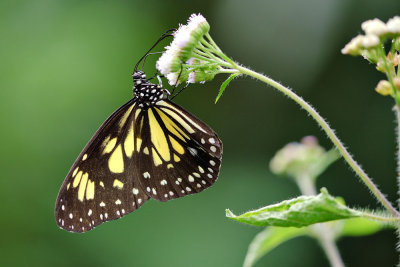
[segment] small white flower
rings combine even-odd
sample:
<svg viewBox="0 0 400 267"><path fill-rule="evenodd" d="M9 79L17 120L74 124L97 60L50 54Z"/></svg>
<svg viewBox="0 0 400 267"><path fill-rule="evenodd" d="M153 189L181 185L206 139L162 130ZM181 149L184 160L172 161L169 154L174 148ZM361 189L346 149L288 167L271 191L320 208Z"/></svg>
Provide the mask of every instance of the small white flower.
<svg viewBox="0 0 400 267"><path fill-rule="evenodd" d="M201 15L192 14L188 20L187 25L180 25L178 29L173 34L174 38L171 44L165 48L167 49L158 60L155 67L166 77L171 85L175 85L179 75L179 79L178 83L183 82L188 78L188 70L182 68L186 61L192 57L193 51L203 38L204 35L208 32L210 27L205 18Z"/></svg>
<svg viewBox="0 0 400 267"><path fill-rule="evenodd" d="M191 32L187 25L180 25L177 31L173 33L174 37L173 44L175 44L177 47L182 48L186 47L186 46L189 42L191 38Z"/></svg>
<svg viewBox="0 0 400 267"><path fill-rule="evenodd" d="M363 35L359 35L355 37L341 50L342 54L360 55L360 50L362 46Z"/></svg>
<svg viewBox="0 0 400 267"><path fill-rule="evenodd" d="M380 40L378 36L374 35L364 35L362 39L362 46L365 48L371 48L377 46L380 42Z"/></svg>
<svg viewBox="0 0 400 267"><path fill-rule="evenodd" d="M192 35L202 27L205 25L209 28L208 23L204 17L200 14L196 15L197 14L192 14L188 20L188 24L186 25L180 25L180 26L177 31L173 34L175 38L173 42L179 47L181 48L185 48L193 38Z"/></svg>
<svg viewBox="0 0 400 267"><path fill-rule="evenodd" d="M396 16L388 20L387 25L388 31L391 33L400 33L400 17L398 16Z"/></svg>
<svg viewBox="0 0 400 267"><path fill-rule="evenodd" d="M200 14L193 14L189 17L188 22L188 26L192 26L196 28L201 24L206 23L207 23L206 19Z"/></svg>
<svg viewBox="0 0 400 267"><path fill-rule="evenodd" d="M166 76L167 79L170 85L173 86L176 84L178 84L177 81L179 74L180 73L174 72L170 72L172 73L168 73Z"/></svg>
<svg viewBox="0 0 400 267"><path fill-rule="evenodd" d="M374 35L379 37L387 33L388 31L388 29L385 23L380 20L376 18L372 20L368 20L362 23L361 27L367 35Z"/></svg>
<svg viewBox="0 0 400 267"><path fill-rule="evenodd" d="M176 59L179 55L180 50L179 49L173 42L171 45L166 47L166 50L159 58L156 63L156 67L160 72L161 74L166 75L172 71L173 71L173 65L175 62L175 57Z"/></svg>
<svg viewBox="0 0 400 267"><path fill-rule="evenodd" d="M197 72L193 71L191 73L190 71L188 78L187 83L196 83L196 73Z"/></svg>

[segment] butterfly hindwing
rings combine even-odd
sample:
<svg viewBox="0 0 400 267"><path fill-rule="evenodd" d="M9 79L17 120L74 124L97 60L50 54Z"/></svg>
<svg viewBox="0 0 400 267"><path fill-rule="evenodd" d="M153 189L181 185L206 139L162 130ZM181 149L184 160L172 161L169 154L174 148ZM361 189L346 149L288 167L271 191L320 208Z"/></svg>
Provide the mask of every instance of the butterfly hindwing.
<svg viewBox="0 0 400 267"><path fill-rule="evenodd" d="M55 212L56 221L60 228L73 232L87 232L103 222L120 218L138 208L151 197L162 202L202 191L212 185L218 178L222 154L222 142L211 128L191 114L167 98L168 93L165 89L148 81L144 72L135 70L133 75L134 81L134 98L118 109L105 121L80 154L67 175L57 197Z"/></svg>
<svg viewBox="0 0 400 267"><path fill-rule="evenodd" d="M143 126L141 134L143 141L141 149L140 156L136 158L137 173L143 188L149 196L161 201L166 201L172 199L199 192L211 186L216 180L218 176L221 162L222 150L222 143L215 132L208 126L179 106L168 100L162 100L145 112L141 112L143 119Z"/></svg>
<svg viewBox="0 0 400 267"><path fill-rule="evenodd" d="M133 130L135 119L134 115L137 108L135 101L131 100L113 113L102 125L83 150L71 168L61 188L57 199L55 213L57 224L65 230L76 232L85 232L106 221L117 219L139 208L149 197L140 189L140 185L136 175L134 163L131 157L135 157L134 148Z"/></svg>

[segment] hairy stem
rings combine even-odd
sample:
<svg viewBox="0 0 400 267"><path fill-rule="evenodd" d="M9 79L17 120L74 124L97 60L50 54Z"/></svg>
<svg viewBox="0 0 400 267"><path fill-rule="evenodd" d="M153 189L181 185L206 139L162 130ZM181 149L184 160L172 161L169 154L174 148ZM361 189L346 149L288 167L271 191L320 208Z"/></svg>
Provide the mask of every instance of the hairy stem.
<svg viewBox="0 0 400 267"><path fill-rule="evenodd" d="M328 124L311 105L306 102L306 101L296 94L290 89L273 80L268 77L244 67L236 64L231 68L236 68L242 73L249 76L253 77L270 85L284 94L294 101L307 111L321 127L326 133L340 153L350 166L356 173L360 177L362 181L369 189L377 199L392 215L396 217L400 217L400 213L396 210L383 194L373 182L372 180L357 163L353 158Z"/></svg>
<svg viewBox="0 0 400 267"><path fill-rule="evenodd" d="M396 175L397 173L397 180L399 189L399 195L400 193L400 115L399 106L397 105L392 109L394 109L396 118L396 142L397 148L396 146L397 152L397 156L396 154L397 162L397 170ZM400 195L399 198L398 205L400 205Z"/></svg>

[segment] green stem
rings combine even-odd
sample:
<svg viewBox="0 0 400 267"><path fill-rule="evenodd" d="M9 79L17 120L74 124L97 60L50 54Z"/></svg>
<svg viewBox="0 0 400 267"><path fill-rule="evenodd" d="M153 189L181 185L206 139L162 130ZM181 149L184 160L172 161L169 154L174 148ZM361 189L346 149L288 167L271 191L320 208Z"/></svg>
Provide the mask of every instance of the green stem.
<svg viewBox="0 0 400 267"><path fill-rule="evenodd" d="M395 217L388 217L380 216L373 214L364 212L363 211L362 216L370 219L379 221L387 223L399 223L399 218Z"/></svg>
<svg viewBox="0 0 400 267"><path fill-rule="evenodd" d="M211 43L209 43L205 41L206 45L211 49L213 49L215 53L229 63L233 66L237 65L236 64L236 63L222 52L222 51L213 40L209 34L210 33L206 33L205 35L209 41Z"/></svg>
<svg viewBox="0 0 400 267"><path fill-rule="evenodd" d="M231 65L225 62L221 62L220 60L215 60L206 56L201 55L198 51L194 51L193 54L194 57L201 60L208 62L212 64L216 63L216 64L229 68L231 67Z"/></svg>
<svg viewBox="0 0 400 267"><path fill-rule="evenodd" d="M332 231L324 224L316 224L311 226L311 229L314 234L325 252L332 267L343 267L345 266L341 257L338 249L334 241L334 237Z"/></svg>
<svg viewBox="0 0 400 267"><path fill-rule="evenodd" d="M386 75L391 86L393 91L393 95L397 105L398 106L400 107L400 98L398 93L397 95L397 90L394 84L393 77L395 76L395 72L394 68L391 68L387 60L384 48L385 47L381 46L378 49L378 50L384 62L384 66L386 71Z"/></svg>
<svg viewBox="0 0 400 267"><path fill-rule="evenodd" d="M398 187L400 187L400 114L399 107L397 104L394 108L396 119L397 124L396 127L396 137L397 153L396 158L397 156L397 177Z"/></svg>
<svg viewBox="0 0 400 267"><path fill-rule="evenodd" d="M220 65L231 69L232 65L220 59L209 53L202 51L198 50L200 49L195 49L193 52L193 56L198 59L206 61L212 63L216 63Z"/></svg>
<svg viewBox="0 0 400 267"><path fill-rule="evenodd" d="M266 83L270 85L284 94L297 103L311 115L326 133L331 140L347 162L350 166L356 173L360 177L362 181L369 189L374 195L377 199L392 215L396 217L400 217L400 214L392 205L386 198L382 192L376 186L371 179L357 163L350 154L339 139L335 134L328 124L319 114L314 108L299 96L293 92L293 91L268 77L253 71L247 68L235 64L232 68L236 68L242 73L255 78Z"/></svg>
<svg viewBox="0 0 400 267"><path fill-rule="evenodd" d="M219 73L238 73L240 72L236 69L221 69L217 71L217 75Z"/></svg>

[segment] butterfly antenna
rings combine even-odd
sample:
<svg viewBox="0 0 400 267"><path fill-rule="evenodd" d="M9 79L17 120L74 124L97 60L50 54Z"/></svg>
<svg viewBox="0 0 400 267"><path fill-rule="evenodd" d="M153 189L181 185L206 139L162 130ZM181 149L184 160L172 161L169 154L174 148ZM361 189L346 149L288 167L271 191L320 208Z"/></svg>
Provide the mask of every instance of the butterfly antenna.
<svg viewBox="0 0 400 267"><path fill-rule="evenodd" d="M190 83L186 83L186 85L179 90L175 95L171 96L170 100L171 99L172 100L174 98L178 95L185 89L190 85Z"/></svg>
<svg viewBox="0 0 400 267"><path fill-rule="evenodd" d="M164 52L153 52L151 53L147 53L143 59L142 63L141 70L143 70L145 63L146 60L149 55L160 54Z"/></svg>
<svg viewBox="0 0 400 267"><path fill-rule="evenodd" d="M167 37L173 36L172 33L173 32L177 30L175 29L170 29L163 33L159 39L156 42L145 54L137 63L135 66L134 71L136 72L141 61L144 60L154 47L158 45L161 41Z"/></svg>
<svg viewBox="0 0 400 267"><path fill-rule="evenodd" d="M176 81L174 85L173 89L171 93L171 95L173 95L175 90L177 87L178 82L181 76L183 70L182 63L181 66L180 71L177 78L176 77ZM177 92L180 93L180 92L181 91ZM174 97L177 95L173 96Z"/></svg>

